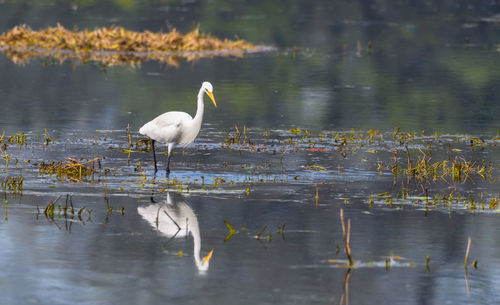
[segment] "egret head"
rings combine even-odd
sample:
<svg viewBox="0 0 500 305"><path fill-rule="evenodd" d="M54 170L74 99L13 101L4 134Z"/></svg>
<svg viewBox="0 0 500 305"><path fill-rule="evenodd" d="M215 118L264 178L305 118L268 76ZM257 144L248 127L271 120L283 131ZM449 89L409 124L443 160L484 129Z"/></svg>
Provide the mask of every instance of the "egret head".
<svg viewBox="0 0 500 305"><path fill-rule="evenodd" d="M201 264L198 267L199 271L207 271L209 268L209 263L212 256L214 250L212 250L201 260Z"/></svg>
<svg viewBox="0 0 500 305"><path fill-rule="evenodd" d="M213 103L215 107L217 107L216 102L213 95L213 87L211 83L206 81L204 83L203 81L202 87L207 95L209 96Z"/></svg>

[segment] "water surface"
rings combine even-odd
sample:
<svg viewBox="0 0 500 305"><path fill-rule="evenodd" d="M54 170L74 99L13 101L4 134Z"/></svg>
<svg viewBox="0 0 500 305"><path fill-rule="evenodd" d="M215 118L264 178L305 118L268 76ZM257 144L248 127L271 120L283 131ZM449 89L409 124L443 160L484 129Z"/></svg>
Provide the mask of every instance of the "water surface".
<svg viewBox="0 0 500 305"><path fill-rule="evenodd" d="M21 130L27 137L27 145L10 144L0 150L1 156L10 155L8 163L0 158L0 180L24 176L22 195L2 187L3 212L0 223L0 291L3 303L80 304L155 304L162 302L181 304L335 304L348 301L352 304L495 304L500 297L494 288L499 283L498 211L487 206L498 194L498 119L500 113L498 40L499 6L487 3L412 4L357 2L332 4L326 1L186 2L42 1L38 3L15 1L0 4L0 31L24 22L34 28L61 25L83 29L114 24L136 30L167 30L170 25L186 32L199 24L200 31L230 38L237 35L254 43L276 46L276 51L237 58L201 59L171 67L151 61L136 67L123 66L107 67L68 61L61 64L38 57L20 66L0 54L0 129L9 137ZM138 128L161 112L178 109L194 114L196 93L204 79L212 82L218 107L207 105L201 134L189 148L174 150L171 179L164 178L165 155L159 154L161 172L154 178L151 153L129 149L125 127L130 124L133 141L139 140ZM412 182L409 199L401 200L402 176L395 181L390 169L379 170L379 162L390 165L396 148L400 165L405 166L405 149L392 136L396 128L420 137L409 145L415 161L432 141L432 162L455 158L490 163L493 168L492 180L476 177L463 183L429 183L427 193ZM100 158L103 168L81 183L39 172L39 162L60 161L72 157L82 161ZM152 217L140 212L149 206L189 220L176 235L151 222ZM339 209L351 220L351 248L358 267L349 270L330 260L345 258L343 247ZM365 139L371 129L380 130L383 140L355 142L344 157L333 137L351 134L352 128ZM474 199L478 206L432 204L433 197L452 194ZM253 145L227 145L227 137L234 136L236 127L246 129ZM478 258L478 269L463 267L468 236L472 239L470 261ZM43 215L46 204L60 195L53 218ZM214 249L207 271L197 263L197 241L201 259ZM71 196L76 214L63 216L67 196ZM470 147L471 138L484 139L485 147ZM44 127L54 141L43 146ZM237 231L231 238L225 220ZM393 198L391 206L386 200L385 191ZM307 169L314 164L326 170ZM300 127L298 136L288 131ZM425 257L431 257L426 269Z"/></svg>

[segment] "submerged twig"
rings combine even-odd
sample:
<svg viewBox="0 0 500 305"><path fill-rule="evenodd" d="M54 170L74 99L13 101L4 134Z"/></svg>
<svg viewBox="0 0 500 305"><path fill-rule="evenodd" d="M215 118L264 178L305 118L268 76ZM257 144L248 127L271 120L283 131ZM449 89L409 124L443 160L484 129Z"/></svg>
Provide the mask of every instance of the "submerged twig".
<svg viewBox="0 0 500 305"><path fill-rule="evenodd" d="M471 239L469 236L468 239L466 251L464 263L464 268L467 269L468 265L468 261L470 248L471 244Z"/></svg>
<svg viewBox="0 0 500 305"><path fill-rule="evenodd" d="M343 305L345 299L345 304L348 305L349 303L349 281L351 270L351 268L348 268L345 275L344 280L343 289L340 301L340 305Z"/></svg>
<svg viewBox="0 0 500 305"><path fill-rule="evenodd" d="M344 245L344 249L347 256L349 262L349 266L353 266L353 261L351 253L350 244L350 219L348 219L347 229L347 233L346 233L343 215L343 209L340 209L340 215L342 227L342 232Z"/></svg>

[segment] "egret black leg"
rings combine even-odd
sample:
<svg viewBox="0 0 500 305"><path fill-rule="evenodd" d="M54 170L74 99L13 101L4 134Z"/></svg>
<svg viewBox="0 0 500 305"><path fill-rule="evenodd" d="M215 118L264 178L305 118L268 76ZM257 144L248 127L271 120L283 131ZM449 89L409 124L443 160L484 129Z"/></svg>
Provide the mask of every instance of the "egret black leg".
<svg viewBox="0 0 500 305"><path fill-rule="evenodd" d="M154 159L155 173L156 174L158 170L157 168L157 164L155 150L155 140L151 140L152 146L153 155Z"/></svg>
<svg viewBox="0 0 500 305"><path fill-rule="evenodd" d="M170 158L171 156L169 153L167 164L166 173L167 177L169 176L170 172L169 166L170 162Z"/></svg>

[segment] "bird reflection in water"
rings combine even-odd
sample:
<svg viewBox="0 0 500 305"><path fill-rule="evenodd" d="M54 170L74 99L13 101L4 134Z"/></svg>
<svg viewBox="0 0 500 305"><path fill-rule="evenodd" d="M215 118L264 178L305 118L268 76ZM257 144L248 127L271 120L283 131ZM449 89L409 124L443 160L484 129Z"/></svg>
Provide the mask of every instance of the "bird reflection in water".
<svg viewBox="0 0 500 305"><path fill-rule="evenodd" d="M206 271L209 267L209 263L213 253L212 249L204 258L200 258L201 244L201 240L199 226L197 218L191 207L185 201L174 202L168 192L166 200L160 203L154 203L147 206L138 206L138 213L154 228L164 235L171 239L176 238L187 238L190 234L193 236L194 248L193 256L197 267L199 271Z"/></svg>

